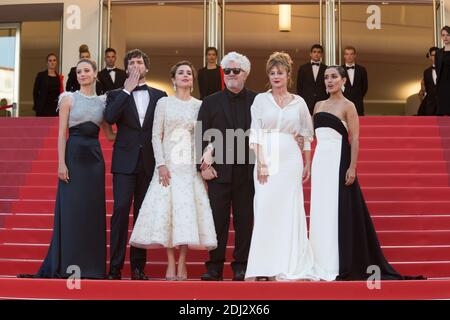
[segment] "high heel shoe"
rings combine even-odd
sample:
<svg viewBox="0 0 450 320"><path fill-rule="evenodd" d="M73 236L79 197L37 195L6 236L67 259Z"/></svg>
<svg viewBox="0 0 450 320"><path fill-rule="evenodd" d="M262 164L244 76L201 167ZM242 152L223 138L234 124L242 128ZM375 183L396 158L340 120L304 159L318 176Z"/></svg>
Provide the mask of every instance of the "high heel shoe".
<svg viewBox="0 0 450 320"><path fill-rule="evenodd" d="M178 279L178 277L176 276L166 276L165 279L167 281L177 281Z"/></svg>
<svg viewBox="0 0 450 320"><path fill-rule="evenodd" d="M179 276L175 277L177 278L177 281L186 281L187 279L187 275L183 276Z"/></svg>

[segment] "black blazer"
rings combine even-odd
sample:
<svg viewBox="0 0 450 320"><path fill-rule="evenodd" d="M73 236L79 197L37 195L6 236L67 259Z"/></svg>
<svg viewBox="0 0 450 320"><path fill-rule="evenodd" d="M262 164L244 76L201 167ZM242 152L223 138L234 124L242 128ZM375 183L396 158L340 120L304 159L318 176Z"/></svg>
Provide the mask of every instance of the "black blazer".
<svg viewBox="0 0 450 320"><path fill-rule="evenodd" d="M311 63L309 62L299 67L297 81L297 92L306 102L311 114L313 113L314 107L317 102L322 100L326 100L328 97L326 90L324 79L324 74L327 66L321 62L319 69L318 75L316 81L314 79L314 75Z"/></svg>
<svg viewBox="0 0 450 320"><path fill-rule="evenodd" d="M366 69L362 65L355 64L355 69L353 85L350 83L350 79L347 70L345 69L345 65L342 66L346 71L347 80L345 86L344 96L348 99L354 103L359 115L364 115L364 104L363 100L368 90L368 77Z"/></svg>
<svg viewBox="0 0 450 320"><path fill-rule="evenodd" d="M232 164L226 164L227 154L229 158L235 159L236 150L231 149L227 151L227 138L226 129L235 129L230 106L229 99L225 91L220 91L204 98L198 114L198 120L202 126L202 136L199 138L202 139L202 149L198 151L197 157L202 155L206 147L209 143L209 140L205 133L208 129L215 129L221 132L223 139L223 146L213 146L216 148L222 147L221 153L223 156L222 164L214 163L213 166L217 172L218 178L211 180L211 182L224 183L232 183ZM250 129L251 121L251 109L256 93L247 89L246 107L247 105L247 119L246 128L240 128L246 131ZM253 180L253 171L254 165L248 163L248 179ZM248 136L245 145L245 151L250 156ZM232 141L228 142L229 146L234 146L234 137ZM211 141L214 145L214 136ZM196 167L200 170L200 164ZM217 148L214 153L217 155ZM197 139L198 145L200 144Z"/></svg>
<svg viewBox="0 0 450 320"><path fill-rule="evenodd" d="M81 89L77 79L76 72L76 67L72 67L69 73L68 78L66 84L66 91L69 92L74 92ZM106 92L103 87L102 83L97 79L96 84L96 94L99 95L105 94Z"/></svg>
<svg viewBox="0 0 450 320"><path fill-rule="evenodd" d="M122 88L127 77L127 75L125 71L121 69L116 68L115 71L115 82L113 82L111 77L110 74L106 68L105 68L98 73L98 79L102 85L103 90L106 92L117 89Z"/></svg>
<svg viewBox="0 0 450 320"><path fill-rule="evenodd" d="M39 117L46 107L46 104L48 92L48 70L46 70L41 72L37 73L34 83L33 92L33 103L34 101L33 109ZM59 74L57 74L58 80L61 84L61 79ZM54 110L55 116L57 116L56 110Z"/></svg>
<svg viewBox="0 0 450 320"><path fill-rule="evenodd" d="M426 95L420 106L418 111L418 115L425 116L436 115L437 109L437 97L436 86L433 80L432 72L434 70L431 66L424 71L423 77L425 88Z"/></svg>
<svg viewBox="0 0 450 320"><path fill-rule="evenodd" d="M130 95L121 89L112 90L107 94L107 98L105 112L105 119L108 123L117 125L117 134L113 149L112 162L112 173L130 174L134 173L139 158L139 154L142 149L145 170L148 175L152 175L154 170L155 164L154 153L151 141L155 107L158 100L167 95L164 91L149 87L150 100L142 127L140 123L137 108L132 94Z"/></svg>

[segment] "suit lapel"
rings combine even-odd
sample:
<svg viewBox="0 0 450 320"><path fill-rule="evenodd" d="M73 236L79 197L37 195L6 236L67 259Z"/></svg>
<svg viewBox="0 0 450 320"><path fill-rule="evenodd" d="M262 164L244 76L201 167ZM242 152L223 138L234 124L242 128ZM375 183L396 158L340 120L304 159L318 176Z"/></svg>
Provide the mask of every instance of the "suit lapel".
<svg viewBox="0 0 450 320"><path fill-rule="evenodd" d="M145 126L150 116L154 111L154 110L156 103L154 103L154 98L150 89L151 88L148 88L149 98L149 103L146 112L144 120L142 127L144 127Z"/></svg>
<svg viewBox="0 0 450 320"><path fill-rule="evenodd" d="M133 111L135 115L135 117L138 123L139 127L141 126L140 123L139 115L133 93L131 92L129 97L131 101Z"/></svg>

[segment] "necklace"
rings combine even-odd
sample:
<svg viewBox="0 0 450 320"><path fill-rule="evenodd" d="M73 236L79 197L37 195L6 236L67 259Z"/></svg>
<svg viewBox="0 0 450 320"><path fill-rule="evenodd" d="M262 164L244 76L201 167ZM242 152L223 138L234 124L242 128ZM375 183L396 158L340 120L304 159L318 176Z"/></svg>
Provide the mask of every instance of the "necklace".
<svg viewBox="0 0 450 320"><path fill-rule="evenodd" d="M278 96L273 94L273 96L276 102L279 106L283 106L284 105L284 101L292 95L289 93L286 94L282 96Z"/></svg>

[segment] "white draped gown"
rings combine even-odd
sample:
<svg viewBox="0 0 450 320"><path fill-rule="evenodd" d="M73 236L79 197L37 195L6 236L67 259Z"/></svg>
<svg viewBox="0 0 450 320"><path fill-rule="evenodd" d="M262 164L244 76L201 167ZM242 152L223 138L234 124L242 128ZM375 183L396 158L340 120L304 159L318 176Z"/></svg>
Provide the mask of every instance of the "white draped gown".
<svg viewBox="0 0 450 320"><path fill-rule="evenodd" d="M306 138L305 149L309 150L313 135L312 120L305 102L299 95L294 95L294 99L286 106L281 108L276 104L271 91L257 95L251 108L252 120L250 139L250 145L253 149L256 143L262 147L269 170L268 182L264 184L260 184L257 179L256 166L254 176L255 189L254 208L254 225L248 262L245 278L252 281L257 277L268 277L274 280L315 280L313 273L314 260L312 250L308 240L302 183L303 163L302 153L294 138L297 133Z"/></svg>

